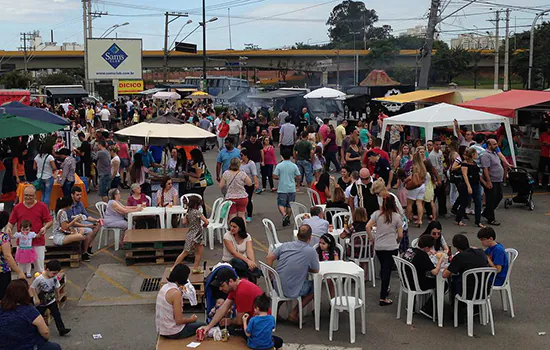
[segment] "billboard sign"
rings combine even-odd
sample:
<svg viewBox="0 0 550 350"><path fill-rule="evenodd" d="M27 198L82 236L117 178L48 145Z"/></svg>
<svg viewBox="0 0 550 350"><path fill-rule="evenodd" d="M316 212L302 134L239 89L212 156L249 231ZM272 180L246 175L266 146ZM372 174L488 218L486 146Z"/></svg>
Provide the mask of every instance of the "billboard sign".
<svg viewBox="0 0 550 350"><path fill-rule="evenodd" d="M143 91L144 89L144 84L143 80L120 80L118 83L118 93L122 95L123 94L137 94Z"/></svg>
<svg viewBox="0 0 550 350"><path fill-rule="evenodd" d="M93 38L88 40L88 48L87 52L88 66L88 73L89 79L94 80L134 79L142 79L142 39L97 39Z"/></svg>

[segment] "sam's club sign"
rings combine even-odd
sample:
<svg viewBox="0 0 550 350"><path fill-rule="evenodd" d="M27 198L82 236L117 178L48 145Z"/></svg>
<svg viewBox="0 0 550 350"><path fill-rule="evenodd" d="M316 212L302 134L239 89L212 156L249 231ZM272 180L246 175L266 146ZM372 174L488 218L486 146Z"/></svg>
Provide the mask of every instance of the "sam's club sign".
<svg viewBox="0 0 550 350"><path fill-rule="evenodd" d="M142 43L141 39L88 39L88 48L87 53L89 78L95 80L142 79Z"/></svg>

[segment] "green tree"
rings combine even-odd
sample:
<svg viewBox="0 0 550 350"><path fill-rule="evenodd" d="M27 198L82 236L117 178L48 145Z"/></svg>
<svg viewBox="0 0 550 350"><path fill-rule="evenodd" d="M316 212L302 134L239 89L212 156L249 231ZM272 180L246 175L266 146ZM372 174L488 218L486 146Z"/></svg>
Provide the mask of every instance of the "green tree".
<svg viewBox="0 0 550 350"><path fill-rule="evenodd" d="M0 78L0 84L3 85L7 89L28 89L33 79L31 75L22 71L12 71L2 75Z"/></svg>
<svg viewBox="0 0 550 350"><path fill-rule="evenodd" d="M75 84L75 77L69 75L65 73L55 73L51 74L43 75L38 78L38 84L41 85L71 85Z"/></svg>
<svg viewBox="0 0 550 350"><path fill-rule="evenodd" d="M408 67L402 66L397 66L387 70L388 75L393 79L401 83L401 84L414 85L415 83L415 68Z"/></svg>
<svg viewBox="0 0 550 350"><path fill-rule="evenodd" d="M399 53L399 49L395 46L392 40L386 39L388 40L380 40L372 42L370 49L370 53L366 56L365 60L365 64L368 66L369 70L376 69L384 69L391 64L392 64L395 58Z"/></svg>
<svg viewBox="0 0 550 350"><path fill-rule="evenodd" d="M431 69L430 72L430 79L432 83L443 82L449 84L457 76L467 71L468 71L471 58L469 53L466 49L458 48L448 49L447 45L441 45L437 50L436 54L433 56Z"/></svg>

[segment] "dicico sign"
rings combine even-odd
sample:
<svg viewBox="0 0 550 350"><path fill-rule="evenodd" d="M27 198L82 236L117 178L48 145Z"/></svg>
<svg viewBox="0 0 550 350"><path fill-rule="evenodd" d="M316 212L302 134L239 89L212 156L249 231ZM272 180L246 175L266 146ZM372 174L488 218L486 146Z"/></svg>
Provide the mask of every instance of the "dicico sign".
<svg viewBox="0 0 550 350"><path fill-rule="evenodd" d="M121 94L136 94L142 92L144 89L144 84L143 80L121 80L118 84L118 93Z"/></svg>

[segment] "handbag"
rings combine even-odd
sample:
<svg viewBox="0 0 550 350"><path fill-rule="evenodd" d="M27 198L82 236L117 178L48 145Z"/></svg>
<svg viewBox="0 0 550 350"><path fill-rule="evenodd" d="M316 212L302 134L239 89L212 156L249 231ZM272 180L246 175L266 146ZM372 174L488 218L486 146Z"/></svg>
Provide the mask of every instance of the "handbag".
<svg viewBox="0 0 550 350"><path fill-rule="evenodd" d="M421 175L417 173L413 173L408 181L405 182L405 188L408 190L413 190L421 186L424 182L424 180L419 176Z"/></svg>
<svg viewBox="0 0 550 350"><path fill-rule="evenodd" d="M33 183L34 188L35 186L36 191L41 191L42 189L42 177L44 172L44 168L46 163L47 157L47 155L46 155L43 160L43 164L40 176L41 177L37 178Z"/></svg>
<svg viewBox="0 0 550 350"><path fill-rule="evenodd" d="M212 186L214 184L212 176L208 168L206 166L206 169L204 177L205 178L207 187L210 186Z"/></svg>

